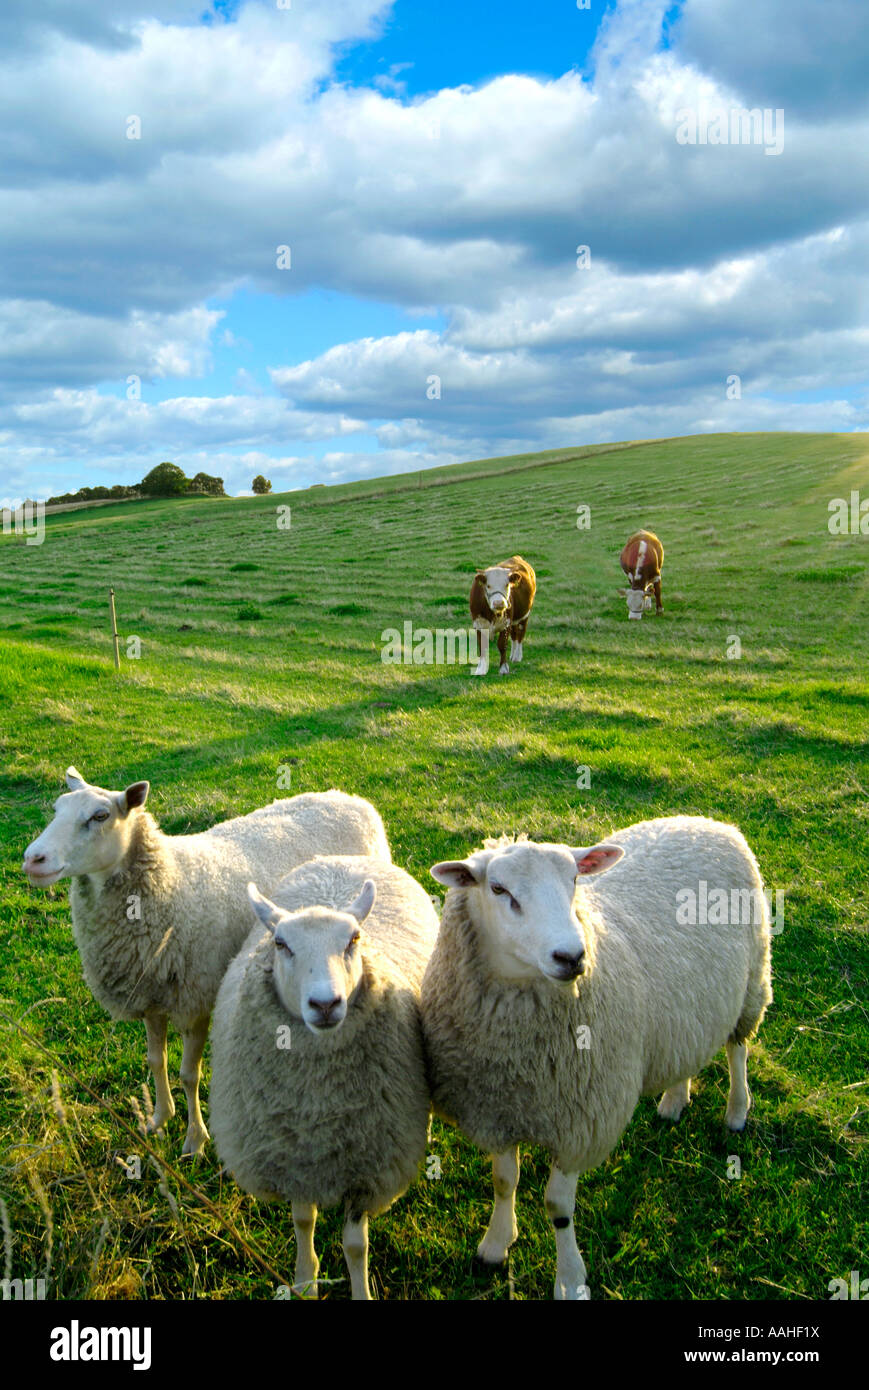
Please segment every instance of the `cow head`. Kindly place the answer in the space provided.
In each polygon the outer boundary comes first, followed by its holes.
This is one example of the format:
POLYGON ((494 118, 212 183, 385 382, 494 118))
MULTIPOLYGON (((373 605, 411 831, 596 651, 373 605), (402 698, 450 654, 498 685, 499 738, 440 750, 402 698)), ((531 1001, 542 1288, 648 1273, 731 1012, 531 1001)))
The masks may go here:
POLYGON ((474 581, 484 586, 486 602, 496 617, 503 616, 509 606, 511 597, 511 589, 521 581, 521 574, 517 571, 512 571, 505 567, 490 567, 489 569, 478 571, 474 581))
POLYGON ((643 611, 651 610, 651 596, 642 588, 620 589, 618 593, 626 599, 629 619, 641 620, 643 611))

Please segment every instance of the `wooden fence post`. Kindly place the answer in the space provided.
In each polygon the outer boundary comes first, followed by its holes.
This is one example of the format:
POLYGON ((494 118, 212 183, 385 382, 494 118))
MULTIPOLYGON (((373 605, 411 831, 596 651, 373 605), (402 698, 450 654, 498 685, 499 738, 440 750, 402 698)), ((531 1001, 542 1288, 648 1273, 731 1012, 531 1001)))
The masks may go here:
POLYGON ((115 670, 120 671, 119 642, 117 627, 115 604, 114 589, 110 587, 110 604, 112 627, 112 632, 115 670))

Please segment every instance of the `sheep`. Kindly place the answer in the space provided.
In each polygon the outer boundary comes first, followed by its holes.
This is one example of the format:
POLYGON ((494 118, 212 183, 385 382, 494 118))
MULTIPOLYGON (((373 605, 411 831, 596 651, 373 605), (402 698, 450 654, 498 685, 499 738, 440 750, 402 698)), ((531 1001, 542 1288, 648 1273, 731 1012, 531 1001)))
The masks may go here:
POLYGON ((449 887, 437 944, 422 984, 421 1005, 434 1109, 493 1156, 495 1199, 491 1221, 477 1252, 484 1264, 502 1263, 518 1234, 514 1208, 521 1142, 543 1146, 554 1159, 544 1201, 555 1230, 557 1255, 556 1300, 588 1298, 585 1267, 577 1246, 572 1222, 578 1175, 604 1161, 624 1131, 640 1096, 663 1092, 658 1115, 675 1121, 690 1100, 690 1079, 725 1044, 731 1080, 725 1122, 734 1131, 744 1127, 750 1100, 746 1076, 747 1044, 771 1000, 769 909, 755 858, 737 828, 705 818, 676 816, 639 823, 590 848, 494 839, 465 861, 434 864, 433 878, 449 887), (597 885, 586 879, 610 871, 597 885))
POLYGON ((430 1107, 418 1007, 420 982, 437 935, 438 919, 429 896, 408 874, 393 865, 362 857, 320 857, 286 875, 269 901, 251 883, 250 898, 259 923, 228 970, 219 993, 214 1015, 210 1114, 218 1155, 240 1185, 258 1198, 290 1202, 296 1239, 295 1291, 316 1297, 319 1264, 313 1238, 318 1208, 344 1204, 343 1248, 354 1300, 368 1300, 368 1218, 385 1210, 412 1183, 426 1146, 430 1107))
POLYGON ((286 798, 193 835, 165 836, 145 808, 149 782, 135 782, 120 792, 88 784, 72 766, 66 772, 68 791, 55 802, 55 818, 25 852, 23 868, 32 886, 46 887, 69 876, 73 931, 87 983, 95 998, 115 1019, 144 1019, 147 1036, 147 1055, 157 1094, 147 1130, 158 1131, 175 1113, 167 1072, 167 1025, 169 1018, 183 1035, 182 1080, 189 1120, 182 1154, 198 1155, 209 1138, 198 1101, 201 1063, 211 1013, 224 972, 250 932, 246 886, 252 875, 270 889, 288 869, 325 849, 392 858, 380 815, 366 800, 334 790, 286 798))

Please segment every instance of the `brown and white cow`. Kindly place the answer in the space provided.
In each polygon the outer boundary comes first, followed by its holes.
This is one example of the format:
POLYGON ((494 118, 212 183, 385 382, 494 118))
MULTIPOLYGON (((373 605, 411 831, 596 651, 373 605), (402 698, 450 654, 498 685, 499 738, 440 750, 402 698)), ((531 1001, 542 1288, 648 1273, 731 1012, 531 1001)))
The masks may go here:
POLYGON ((477 634, 478 662, 473 675, 486 675, 489 663, 488 646, 491 635, 497 635, 501 675, 509 673, 507 657, 507 636, 511 639, 510 661, 521 662, 527 623, 536 592, 536 578, 533 568, 520 556, 514 556, 496 565, 477 572, 470 591, 470 611, 477 634))
POLYGON ((651 593, 654 592, 656 603, 656 615, 663 612, 661 593, 661 572, 664 555, 663 547, 659 539, 650 531, 640 530, 630 537, 620 555, 621 567, 630 580, 630 589, 618 591, 627 599, 628 615, 630 619, 641 619, 643 611, 651 610, 651 593))

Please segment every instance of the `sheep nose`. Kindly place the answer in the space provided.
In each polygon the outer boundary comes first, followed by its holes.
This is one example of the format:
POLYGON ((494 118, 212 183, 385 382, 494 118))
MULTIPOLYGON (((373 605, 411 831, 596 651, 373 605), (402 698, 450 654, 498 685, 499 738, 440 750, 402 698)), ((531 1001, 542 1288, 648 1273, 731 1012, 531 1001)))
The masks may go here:
POLYGON ((24 856, 23 863, 25 868, 45 862, 46 856, 40 853, 34 853, 27 851, 24 856))
POLYGON ((553 951, 552 957, 562 973, 562 979, 573 979, 584 972, 584 950, 574 954, 566 952, 553 951))
POLYGON ((330 1026, 334 1022, 332 1015, 342 1002, 341 998, 337 996, 330 1001, 322 1001, 309 998, 308 1005, 321 1016, 317 1021, 317 1026, 330 1026))

